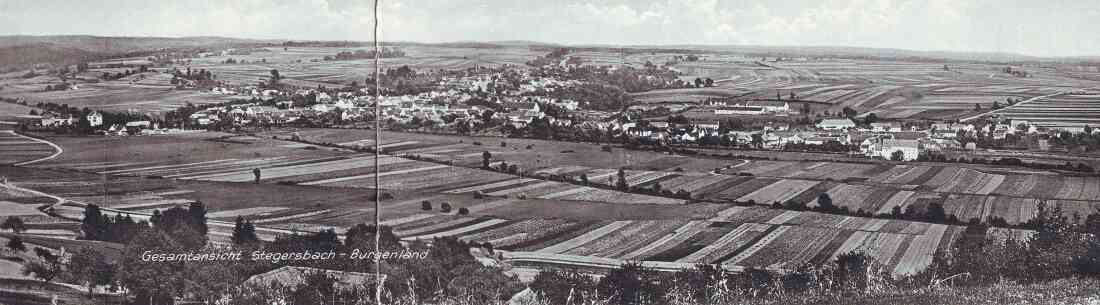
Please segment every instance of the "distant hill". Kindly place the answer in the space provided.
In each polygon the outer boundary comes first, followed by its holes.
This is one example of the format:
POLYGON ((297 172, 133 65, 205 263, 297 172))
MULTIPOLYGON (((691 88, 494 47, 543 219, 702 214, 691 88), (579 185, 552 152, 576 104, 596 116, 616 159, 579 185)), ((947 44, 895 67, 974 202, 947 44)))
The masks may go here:
POLYGON ((0 46, 0 72, 7 72, 31 68, 33 65, 44 63, 54 65, 67 65, 74 64, 86 61, 92 61, 111 57, 109 53, 94 52, 76 48, 60 46, 47 43, 37 43, 35 44, 8 46, 0 46))
POLYGON ((282 43, 284 40, 262 40, 216 37, 182 37, 178 38, 162 37, 109 37, 81 35, 37 36, 17 35, 13 36, 0 36, 0 47, 5 47, 25 45, 48 44, 54 45, 59 47, 79 49, 92 52, 109 53, 122 53, 169 48, 184 48, 207 47, 205 48, 243 46, 274 43, 282 43))
POLYGON ((245 47, 278 43, 283 41, 272 41, 216 37, 191 37, 175 38, 153 37, 108 37, 81 35, 39 36, 14 35, 16 36, 0 36, 0 71, 9 71, 26 69, 38 64, 57 65, 70 65, 82 62, 98 60, 137 54, 144 52, 170 48, 208 48, 215 49, 222 48, 245 47))

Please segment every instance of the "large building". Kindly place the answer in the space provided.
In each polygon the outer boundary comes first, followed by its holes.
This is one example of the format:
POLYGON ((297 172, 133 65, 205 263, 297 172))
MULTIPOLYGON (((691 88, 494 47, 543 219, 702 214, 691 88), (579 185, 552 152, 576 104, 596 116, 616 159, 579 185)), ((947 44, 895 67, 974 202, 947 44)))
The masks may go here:
POLYGON ((905 139, 897 139, 869 138, 860 146, 865 156, 873 158, 880 158, 889 160, 893 159, 894 154, 899 151, 901 152, 901 161, 912 161, 917 159, 921 152, 921 144, 919 140, 905 139))
POLYGON ((857 126, 851 119, 843 118, 845 119, 825 119, 820 122, 816 125, 819 129, 830 130, 844 130, 854 128, 857 126))
POLYGON ((720 106, 713 111, 717 115, 755 115, 771 113, 776 114, 785 114, 790 112, 790 108, 789 103, 784 102, 760 101, 750 101, 743 104, 740 103, 728 106, 720 106))

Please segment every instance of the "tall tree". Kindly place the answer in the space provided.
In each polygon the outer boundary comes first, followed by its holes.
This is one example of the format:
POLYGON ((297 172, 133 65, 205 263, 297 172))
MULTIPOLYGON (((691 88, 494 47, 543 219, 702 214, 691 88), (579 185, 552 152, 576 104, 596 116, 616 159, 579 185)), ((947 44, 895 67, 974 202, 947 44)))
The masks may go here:
POLYGON ((489 169, 489 165, 491 161, 492 155, 489 151, 484 151, 482 155, 482 168, 487 169, 489 169))
POLYGON ((73 255, 67 265, 68 272, 81 282, 88 290, 90 296, 93 292, 95 286, 110 284, 114 278, 115 268, 107 259, 103 254, 88 247, 85 247, 73 255))
POLYGON ((10 216, 5 219, 2 225, 3 228, 11 230, 15 233, 19 233, 23 232, 26 228, 25 224, 21 218, 17 216, 10 216))
POLYGON ((99 207, 94 204, 88 204, 85 208, 81 225, 81 228, 83 239, 90 240, 103 240, 106 238, 107 228, 109 222, 106 216, 103 215, 99 207))

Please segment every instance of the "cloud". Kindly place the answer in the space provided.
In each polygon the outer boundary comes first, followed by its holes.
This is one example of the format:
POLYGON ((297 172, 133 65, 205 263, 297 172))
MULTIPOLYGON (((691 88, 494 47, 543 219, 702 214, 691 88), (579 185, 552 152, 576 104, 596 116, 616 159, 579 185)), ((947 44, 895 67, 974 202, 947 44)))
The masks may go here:
MULTIPOLYGON (((381 0, 383 39, 432 42, 474 40, 528 40, 580 44, 742 44, 765 45, 836 45, 933 50, 1017 52, 1036 55, 1062 55, 1095 54, 1100 52, 1100 36, 1090 30, 1100 25, 1100 1, 1086 0, 1033 1, 1029 0, 695 0, 514 1, 510 0, 381 0)), ((149 36, 189 36, 208 35, 280 39, 371 40, 372 1, 357 0, 171 0, 151 2, 142 0, 65 1, 61 0, 0 0, 0 34, 79 34, 149 36)))

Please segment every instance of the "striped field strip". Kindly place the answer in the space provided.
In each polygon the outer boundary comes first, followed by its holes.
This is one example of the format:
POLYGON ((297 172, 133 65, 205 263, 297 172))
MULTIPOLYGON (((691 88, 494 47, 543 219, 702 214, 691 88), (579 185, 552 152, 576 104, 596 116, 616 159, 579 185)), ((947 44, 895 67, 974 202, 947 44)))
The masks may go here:
POLYGON ((765 231, 769 226, 753 223, 744 223, 733 230, 727 233, 714 242, 699 250, 677 260, 675 262, 700 263, 708 263, 701 260, 715 251, 726 247, 740 236, 750 231, 765 231))
POLYGON ((176 164, 166 165, 135 168, 122 169, 118 170, 112 170, 99 172, 99 174, 118 174, 144 171, 153 170, 175 168, 184 168, 192 166, 196 166, 208 164, 216 164, 234 161, 239 159, 221 159, 219 160, 215 160, 198 162, 182 164, 176 164))
POLYGON ((536 180, 537 179, 523 178, 518 179, 513 179, 492 183, 462 188, 446 191, 443 193, 465 193, 478 191, 488 189, 495 188, 524 183, 536 180))
POLYGON ((574 188, 557 192, 540 196, 537 198, 546 199, 553 199, 582 193, 587 191, 596 190, 595 188, 587 187, 577 187, 574 188))
POLYGON ((311 212, 304 213, 271 218, 255 220, 254 223, 265 223, 281 221, 312 216, 318 215, 326 213, 333 211, 329 209, 325 209, 311 212))
POLYGON ((546 187, 551 187, 563 183, 552 181, 544 181, 546 182, 537 183, 520 187, 502 190, 494 192, 486 193, 486 195, 495 196, 500 196, 507 195, 529 191, 538 189, 546 187))
POLYGON ((729 259, 721 263, 723 266, 728 265, 735 265, 754 254, 761 249, 765 247, 785 232, 791 228, 791 226, 780 226, 770 233, 762 238, 755 244, 744 251, 729 259))
POLYGON ((198 179, 206 177, 215 177, 225 175, 229 175, 247 168, 249 171, 252 167, 271 168, 282 166, 287 166, 305 162, 306 163, 321 160, 332 159, 330 158, 313 158, 311 159, 283 159, 279 161, 267 163, 259 162, 262 164, 253 165, 238 163, 234 163, 222 168, 212 167, 208 167, 214 169, 195 171, 183 171, 168 175, 162 175, 163 177, 168 178, 188 179, 189 180, 198 179))
POLYGON ((492 226, 507 222, 509 220, 501 219, 494 219, 485 221, 475 224, 443 232, 436 233, 416 236, 410 237, 413 239, 433 239, 437 237, 457 236, 465 233, 492 226))
MULTIPOLYGON (((320 173, 337 170, 368 167, 374 165, 373 157, 361 157, 363 158, 346 159, 333 161, 268 168, 263 171, 262 176, 263 179, 269 179, 320 173)), ((200 180, 231 182, 246 182, 251 181, 255 178, 251 172, 246 170, 220 176, 207 178, 200 178, 200 180)), ((383 165, 394 164, 413 161, 407 159, 391 157, 384 157, 379 160, 379 165, 383 165)))
POLYGON ((614 231, 622 228, 632 223, 634 221, 616 221, 566 241, 538 250, 537 252, 544 253, 561 253, 577 247, 597 239, 614 231))
POLYGON ((270 158, 245 160, 227 163, 225 164, 212 164, 182 168, 163 169, 141 172, 146 175, 160 175, 164 176, 173 175, 194 175, 203 170, 214 169, 225 171, 233 168, 237 168, 245 166, 251 167, 257 164, 261 165, 274 163, 285 159, 285 157, 276 157, 270 158))
MULTIPOLYGON (((375 177, 375 172, 370 174, 360 175, 336 178, 314 181, 299 183, 301 185, 316 185, 340 182, 375 177)), ((379 177, 404 174, 409 173, 433 170, 447 168, 451 167, 447 165, 436 165, 432 166, 384 172, 378 175, 379 177)))
POLYGON ((415 214, 413 215, 407 216, 399 218, 382 221, 379 225, 389 226, 393 227, 399 225, 432 217, 437 215, 431 214, 415 214))

